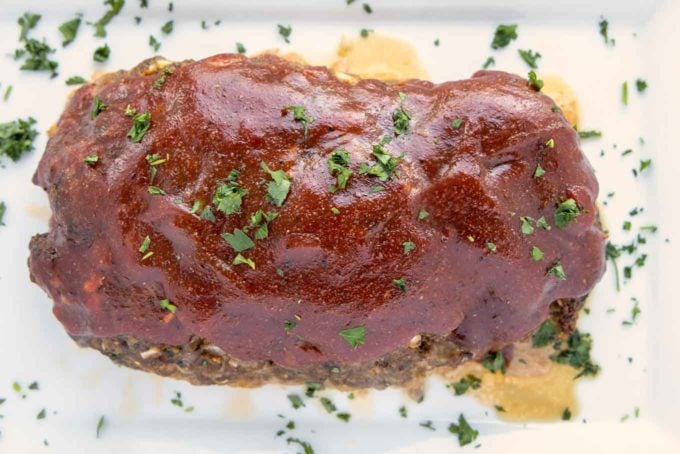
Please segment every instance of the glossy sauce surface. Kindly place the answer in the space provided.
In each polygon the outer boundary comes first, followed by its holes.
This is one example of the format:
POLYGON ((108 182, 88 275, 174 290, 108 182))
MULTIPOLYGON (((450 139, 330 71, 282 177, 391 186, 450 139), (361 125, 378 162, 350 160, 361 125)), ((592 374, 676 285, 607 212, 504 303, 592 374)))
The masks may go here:
POLYGON ((181 344, 194 334, 206 338, 241 359, 269 359, 291 368, 318 362, 368 361, 405 344, 419 333, 452 334, 476 356, 522 338, 545 319, 550 301, 586 295, 603 272, 603 235, 595 225, 597 183, 578 146, 578 136, 548 98, 530 89, 525 80, 500 72, 481 72, 471 79, 437 85, 420 80, 389 85, 372 79, 345 84, 324 68, 298 66, 269 55, 253 59, 232 55, 219 55, 202 61, 179 63, 160 90, 151 87, 159 74, 115 76, 80 89, 68 106, 36 174, 36 182, 48 190, 54 215, 49 236, 54 255, 32 253, 31 274, 55 299, 55 312, 70 333, 103 336, 134 334, 156 342, 181 344), (257 209, 280 213, 269 226, 269 237, 244 253, 257 264, 257 269, 231 265, 236 254, 219 235, 244 226, 257 209), (215 224, 189 211, 195 200, 210 204, 217 184, 233 169, 241 169, 240 183, 248 190, 240 214, 217 214, 215 224), (382 182, 358 172, 360 162, 374 163, 370 148, 386 134, 394 138, 385 148, 392 155, 404 154, 397 177, 382 184, 386 190, 373 193, 369 190, 382 182), (279 210, 265 197, 267 176, 259 167, 261 161, 292 176, 292 190, 279 210), (345 191, 328 192, 335 180, 327 169, 327 155, 339 147, 349 151, 354 172, 345 191), (123 114, 128 104, 152 114, 152 127, 139 144, 126 137, 132 120, 123 114), (552 219, 556 204, 563 198, 574 197, 583 213, 564 229, 556 228, 552 219), (412 115, 409 133, 395 137, 391 113, 401 105, 399 91, 407 94, 402 106, 412 115), (145 155, 153 153, 170 156, 153 181, 166 195, 149 195, 150 174, 145 155), (519 216, 546 217, 553 228, 522 235, 519 216), (305 140, 302 125, 284 111, 288 105, 303 105, 313 120, 305 140), (365 326, 366 343, 354 349, 337 333, 355 326, 365 326), (95 93, 109 105, 94 121, 88 116, 95 93), (559 259, 568 277, 563 282, 545 274, 559 259), (154 255, 142 262, 138 247, 149 234, 154 255), (82 162, 85 156, 97 151, 101 161, 91 169, 82 162), (157 303, 165 297, 178 307, 173 317, 157 303), (542 249, 546 257, 537 263, 530 258, 533 244, 542 249), (547 172, 540 180, 532 177, 538 162, 547 172), (403 293, 392 281, 403 278, 409 288, 403 293), (417 246, 406 256, 402 249, 406 240, 417 246), (296 327, 286 332, 283 321, 296 319, 296 327), (463 120, 461 128, 450 127, 457 117, 463 120), (492 253, 485 243, 493 242, 497 249, 492 253), (421 208, 430 215, 419 221, 421 208), (544 147, 552 137, 555 148, 544 147))

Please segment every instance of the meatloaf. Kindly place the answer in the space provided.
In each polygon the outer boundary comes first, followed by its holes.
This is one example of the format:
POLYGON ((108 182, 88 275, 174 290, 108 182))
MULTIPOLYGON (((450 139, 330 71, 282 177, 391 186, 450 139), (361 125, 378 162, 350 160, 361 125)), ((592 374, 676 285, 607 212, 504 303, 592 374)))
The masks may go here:
POLYGON ((47 192, 52 210, 49 232, 31 239, 29 264, 32 279, 53 298, 55 315, 78 344, 97 349, 121 364, 202 384, 219 383, 250 386, 271 382, 327 382, 338 386, 377 387, 407 383, 432 371, 498 351, 527 336, 551 315, 568 321, 604 271, 604 236, 598 225, 595 202, 599 187, 573 128, 537 83, 501 71, 479 71, 469 79, 438 84, 417 80, 390 83, 341 77, 325 68, 289 62, 278 57, 223 54, 196 61, 147 60, 131 70, 108 74, 76 91, 59 120, 33 180, 47 192))

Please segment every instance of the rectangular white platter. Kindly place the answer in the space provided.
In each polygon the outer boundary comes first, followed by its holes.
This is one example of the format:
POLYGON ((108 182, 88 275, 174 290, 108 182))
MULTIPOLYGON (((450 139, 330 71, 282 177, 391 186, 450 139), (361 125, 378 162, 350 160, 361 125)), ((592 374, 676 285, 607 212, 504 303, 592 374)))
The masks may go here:
MULTIPOLYGON (((299 451, 274 434, 293 418, 297 427, 290 435, 310 442, 318 453, 436 453, 472 449, 479 453, 680 452, 680 328, 680 308, 674 290, 680 239, 675 185, 680 169, 676 136, 680 122, 680 1, 554 0, 370 1, 374 13, 364 13, 360 1, 346 7, 345 1, 174 1, 174 12, 168 12, 168 0, 150 0, 150 8, 141 10, 138 1, 128 0, 121 14, 110 23, 106 39, 93 38, 93 28, 83 24, 75 42, 64 50, 56 27, 79 12, 92 22, 106 10, 101 1, 37 1, 3 0, 0 9, 0 94, 9 83, 14 89, 7 103, 0 100, 0 123, 31 115, 37 119, 40 132, 35 149, 16 164, 5 160, 0 168, 0 200, 7 202, 6 226, 0 226, 0 398, 8 399, 0 408, 0 453, 54 452, 59 453, 278 453, 299 451), (94 71, 127 68, 154 54, 147 41, 151 33, 162 40, 161 54, 172 60, 195 59, 222 52, 234 52, 236 41, 244 43, 250 54, 276 47, 315 59, 333 53, 342 35, 355 36, 362 27, 396 35, 413 44, 434 82, 470 77, 490 54, 496 58, 496 68, 526 75, 527 68, 517 55, 517 48, 537 49, 543 55, 538 73, 558 74, 572 86, 580 101, 583 127, 603 130, 603 138, 583 141, 583 149, 595 169, 601 185, 601 202, 610 191, 616 193, 602 209, 614 243, 629 242, 642 224, 656 224, 660 230, 646 244, 647 262, 617 294, 610 268, 588 302, 591 314, 582 316, 580 326, 595 337, 594 358, 603 367, 599 377, 578 383, 581 411, 571 422, 514 424, 499 421, 493 412, 466 396, 454 397, 437 378, 429 381, 424 402, 416 405, 399 390, 376 391, 350 402, 343 393, 323 392, 353 416, 348 424, 326 414, 316 399, 298 411, 291 408, 282 385, 253 390, 195 386, 117 367, 99 353, 77 348, 51 313, 51 301, 29 279, 26 263, 30 236, 47 230, 48 202, 45 194, 29 181, 46 143, 46 129, 56 121, 71 89, 63 81, 75 73, 87 77, 94 71), (26 10, 44 16, 33 34, 58 48, 59 78, 22 71, 10 55, 18 45, 17 19, 26 10), (461 448, 446 427, 462 413, 480 431, 479 448, 461 448), (519 38, 504 50, 492 51, 489 46, 495 26, 501 23, 517 23, 519 38), (600 14, 608 19, 616 46, 606 46, 597 31, 600 14), (111 59, 104 65, 92 62, 92 51, 105 42, 112 48, 111 59), (633 207, 644 207, 629 234, 620 227, 633 207), (640 300, 641 315, 632 327, 621 325, 631 314, 633 296, 640 300), (24 386, 38 380, 40 391, 28 391, 25 399, 11 389, 15 381, 24 386), (195 410, 188 414, 169 402, 177 390, 195 410), (289 46, 277 34, 277 23, 294 26, 289 46), (631 171, 643 159, 653 159, 652 166, 636 178, 631 171), (636 77, 646 78, 650 87, 641 95, 633 87, 636 77), (629 106, 620 103, 622 81, 630 84, 629 106), (173 18, 175 32, 162 37, 160 26, 173 18), (96 423, 103 414, 107 419, 100 438, 95 437, 96 423), (437 431, 424 430, 417 423, 431 419, 437 431), (200 22, 219 20, 222 24, 203 30, 200 22), (407 420, 397 414, 402 404, 410 409, 407 420), (47 408, 46 419, 35 419, 41 408, 47 408), (627 147, 635 150, 627 157, 620 156, 627 147), (136 15, 144 17, 140 26, 133 24, 136 15)), ((625 256, 620 265, 633 261, 625 256)))

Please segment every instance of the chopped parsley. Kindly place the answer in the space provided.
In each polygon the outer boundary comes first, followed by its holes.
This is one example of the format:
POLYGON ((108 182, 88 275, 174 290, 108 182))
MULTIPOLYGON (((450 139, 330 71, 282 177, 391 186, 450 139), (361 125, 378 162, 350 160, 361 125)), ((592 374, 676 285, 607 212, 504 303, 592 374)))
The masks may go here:
POLYGON ((533 233, 534 231, 534 227, 532 226, 532 222, 534 222, 534 219, 528 216, 522 216, 521 218, 520 216, 521 228, 521 232, 525 235, 529 235, 533 233))
POLYGON ((171 34, 174 28, 174 22, 175 21, 171 20, 167 22, 161 27, 161 31, 165 34, 171 34))
POLYGON ((95 28, 95 37, 106 37, 107 34, 105 28, 114 17, 119 14, 125 3, 125 0, 105 0, 104 3, 106 5, 110 5, 110 8, 98 21, 93 24, 95 28))
POLYGON ((110 49, 109 47, 106 43, 105 45, 97 48, 94 52, 93 56, 93 60, 97 62, 104 62, 109 59, 110 53, 110 49))
POLYGON ((393 282, 394 286, 401 290, 402 292, 406 292, 408 289, 407 285, 404 279, 402 278, 398 279, 393 279, 393 282))
POLYGON ((574 199, 570 198, 558 204, 554 214, 554 218, 555 224, 558 228, 563 229, 571 222, 580 215, 580 211, 574 199))
POLYGON ((539 80, 535 71, 531 70, 528 74, 528 79, 530 87, 531 88, 537 91, 541 91, 544 85, 544 83, 540 78, 539 80))
POLYGON ((97 423, 96 430, 96 438, 99 438, 104 427, 105 423, 105 417, 102 415, 99 419, 97 423))
POLYGON ((543 259, 544 255, 543 251, 538 247, 533 245, 532 249, 531 254, 533 260, 535 261, 539 261, 543 259))
POLYGON ((94 98, 92 107, 90 113, 90 119, 94 119, 109 106, 97 96, 94 97, 94 98))
POLYGON ((632 319, 621 322, 625 326, 629 326, 633 325, 636 321, 641 312, 637 298, 631 298, 634 304, 632 309, 631 310, 631 318, 632 319))
POLYGON ((297 323, 295 321, 289 320, 285 320, 284 323, 284 329, 285 331, 289 331, 293 329, 297 326, 297 323))
POLYGON ((429 213, 424 209, 420 209, 418 215, 418 220, 422 220, 426 219, 429 215, 429 213))
POLYGON ((457 382, 447 386, 448 387, 452 387, 456 396, 462 395, 466 393, 470 389, 479 389, 481 385, 481 379, 469 373, 466 377, 464 377, 457 382))
POLYGON ((373 175, 378 177, 380 181, 385 182, 394 174, 399 178, 399 174, 396 168, 400 161, 403 159, 404 155, 394 156, 385 151, 383 145, 390 142, 389 137, 385 136, 378 144, 374 144, 372 153, 376 159, 377 162, 371 166, 363 162, 360 167, 360 174, 366 174, 373 175))
POLYGON ((233 233, 224 233, 220 236, 231 246, 234 251, 239 253, 249 249, 255 246, 255 244, 247 234, 243 230, 239 229, 234 229, 233 233))
POLYGON ((290 43, 290 37, 292 33, 292 28, 289 24, 289 26, 285 26, 281 24, 277 24, 279 35, 283 38, 286 43, 290 43))
POLYGON ((435 429, 431 420, 429 420, 419 423, 419 426, 426 428, 433 431, 437 430, 435 429))
POLYGON ((609 38, 608 33, 608 25, 609 25, 608 21, 601 16, 600 19, 601 19, 599 23, 598 22, 599 28, 599 34, 603 37, 605 45, 606 44, 610 44, 614 45, 614 40, 609 38))
POLYGON ((367 38, 370 32, 371 33, 374 31, 371 29, 365 29, 365 28, 360 30, 360 36, 363 38, 367 38))
MULTIPOLYGON (((403 104, 401 106, 394 110, 392 116, 393 124, 394 128, 394 132, 396 136, 403 135, 408 131, 411 118, 410 114, 403 108, 403 104)), ((400 98, 402 102, 405 100, 405 96, 403 93, 399 93, 400 98)))
POLYGON ((542 177, 546 172, 545 171, 539 163, 536 168, 533 176, 534 178, 538 178, 542 177))
POLYGON ((239 172, 236 170, 232 170, 226 180, 218 183, 212 202, 216 207, 217 210, 227 215, 240 212, 243 197, 247 194, 247 190, 241 186, 237 180, 239 176, 239 172))
POLYGON ((44 407, 43 410, 42 408, 38 414, 37 413, 36 419, 40 420, 45 419, 46 415, 46 410, 44 407))
POLYGON ((28 32, 34 28, 37 24, 41 18, 41 15, 28 12, 25 12, 17 21, 17 22, 21 29, 19 39, 21 41, 25 40, 28 36, 28 32))
POLYGON ((156 39, 153 35, 150 35, 149 38, 149 46, 155 51, 153 52, 158 52, 161 46, 161 42, 156 39))
POLYGON ((83 77, 79 76, 71 76, 65 82, 67 86, 84 84, 86 83, 86 81, 83 77))
POLYGON ((148 250, 151 244, 151 240, 149 236, 147 234, 143 240, 143 241, 138 249, 139 253, 145 254, 148 250))
POLYGON ((298 121, 302 123, 303 127, 304 137, 306 141, 308 134, 308 128, 310 123, 314 122, 314 118, 307 115, 305 106, 300 105, 290 105, 285 108, 286 111, 292 111, 294 121, 298 121))
POLYGON ((437 47, 440 45, 440 39, 438 38, 434 40, 434 46, 437 47))
POLYGON ((338 419, 339 419, 345 422, 349 422, 351 415, 348 413, 337 413, 336 415, 338 419))
POLYGON ((239 54, 245 54, 247 51, 244 45, 240 42, 236 42, 235 47, 236 45, 236 49, 239 54))
POLYGON ((287 444, 291 444, 292 443, 297 444, 304 449, 304 454, 315 454, 315 452, 312 446, 307 442, 301 440, 297 438, 292 438, 292 437, 286 439, 287 444))
POLYGON ((251 269, 255 269, 257 267, 256 266, 255 262, 251 259, 244 257, 241 253, 237 254, 232 263, 234 265, 238 265, 243 264, 248 265, 251 269))
POLYGON ((99 158, 97 154, 95 153, 96 154, 91 154, 85 157, 84 160, 85 163, 91 166, 93 166, 98 162, 99 158))
POLYGON ((407 408, 406 407, 402 405, 398 410, 399 414, 402 418, 407 418, 408 414, 407 412, 407 408))
POLYGON ((301 397, 297 394, 288 394, 287 397, 289 400, 291 404, 294 409, 298 409, 302 407, 306 407, 301 397))
POLYGON ((622 102, 626 107, 628 104, 628 83, 629 82, 625 81, 622 85, 621 98, 622 102))
POLYGON ((554 323, 550 320, 546 320, 538 329, 532 336, 532 347, 537 348, 546 346, 555 341, 557 338, 558 331, 554 323))
POLYGON ((152 87, 157 89, 162 87, 162 85, 166 82, 167 76, 173 74, 173 70, 169 67, 165 67, 162 72, 162 74, 159 78, 155 80, 152 86, 152 87))
POLYGON ((360 345, 365 343, 365 326, 358 326, 351 328, 345 329, 340 331, 339 334, 352 348, 356 349, 360 345))
POLYGON ((547 275, 556 277, 560 280, 566 280, 566 275, 562 266, 560 262, 556 261, 552 267, 548 269, 547 274, 547 275))
POLYGON ((602 135, 601 131, 597 130, 580 130, 582 131, 578 131, 578 133, 579 137, 583 139, 592 138, 598 138, 602 136, 602 135))
POLYGON ((492 252, 496 252, 497 250, 497 246, 492 242, 487 242, 486 245, 488 249, 492 252))
POLYGON ((652 162, 651 158, 647 160, 641 160, 640 163, 639 172, 641 172, 647 168, 651 166, 652 162))
POLYGON ((339 209, 335 207, 331 207, 331 212, 335 215, 336 215, 340 214, 340 210, 339 209))
POLYGON ((411 251, 415 249, 416 247, 415 243, 414 243, 410 241, 407 241, 403 243, 403 253, 404 255, 408 255, 411 251))
POLYGON ((0 201, 0 226, 4 226, 5 225, 3 219, 4 221, 4 216, 6 212, 6 205, 4 201, 0 201))
POLYGON ((495 66, 495 58, 493 57, 488 57, 484 64, 482 66, 483 69, 487 69, 490 67, 495 66))
POLYGON ((461 118, 457 118, 451 121, 451 128, 454 129, 459 129, 462 124, 463 120, 461 118))
POLYGON ((479 432, 471 427, 461 412, 458 419, 458 424, 452 423, 449 425, 448 429, 451 434, 457 435, 459 444, 461 447, 471 443, 479 436, 479 432))
POLYGON ((32 126, 37 122, 31 117, 24 119, 20 118, 6 123, 0 123, 0 157, 5 156, 9 157, 14 162, 18 161, 24 153, 32 151, 34 147, 33 142, 38 133, 32 126))
POLYGON ((25 48, 16 50, 14 56, 15 60, 26 57, 20 69, 32 71, 49 71, 52 78, 57 77, 58 62, 49 59, 49 54, 56 52, 44 40, 41 42, 35 39, 30 38, 23 41, 25 48))
POLYGON ((272 171, 263 160, 260 164, 261 168, 271 176, 272 180, 267 183, 267 193, 269 198, 277 207, 281 207, 288 195, 291 185, 291 177, 286 174, 283 170, 272 171))
POLYGON ((176 311, 177 307, 173 304, 167 299, 163 299, 159 301, 159 303, 160 307, 174 314, 176 311))
POLYGON ((504 375, 506 371, 505 359, 502 351, 497 351, 495 352, 488 352, 482 360, 481 365, 495 374, 499 370, 504 375))
POLYGON ((374 186, 369 189, 369 193, 376 193, 385 190, 385 187, 380 185, 376 185, 378 186, 374 186))
POLYGON ((278 213, 274 212, 266 212, 259 210, 251 216, 250 223, 247 227, 244 227, 244 230, 247 231, 253 228, 256 228, 255 234, 254 236, 256 240, 261 240, 267 238, 269 233, 268 227, 268 223, 272 221, 278 217, 278 213))
POLYGON ((338 409, 337 408, 334 404, 329 398, 325 397, 320 397, 320 402, 324 408, 328 413, 332 413, 336 411, 338 409))
POLYGON ((329 192, 334 192, 338 189, 345 189, 348 181, 353 172, 348 166, 350 163, 349 153, 343 149, 338 149, 331 153, 327 161, 329 171, 332 176, 336 176, 336 185, 331 187, 329 192))
POLYGON ((363 5, 362 6, 364 11, 368 14, 372 14, 373 11, 371 6, 367 3, 363 3, 363 5))
POLYGON ((66 46, 74 41, 77 35, 81 22, 81 18, 77 17, 60 25, 58 29, 61 34, 63 39, 62 46, 66 47, 66 46))
POLYGON ((546 147, 551 149, 554 148, 555 144, 554 140, 555 139, 551 138, 547 140, 545 144, 546 147))
POLYGON ((133 120, 133 124, 127 136, 131 138, 135 142, 140 142, 146 133, 149 129, 151 124, 151 116, 150 112, 146 112, 142 113, 134 114, 133 120))
POLYGON ((570 420, 572 416, 571 412, 569 408, 565 408, 562 414, 561 419, 566 421, 570 420))
POLYGON ((585 333, 575 330, 569 337, 566 348, 552 355, 551 359, 557 363, 569 365, 579 371, 575 378, 591 375, 593 376, 597 374, 599 370, 599 366, 593 363, 590 357, 590 353, 592 348, 592 339, 590 334, 585 333))
POLYGON ((200 217, 211 222, 215 222, 216 218, 213 213, 211 207, 208 205, 206 205, 200 214, 200 217))
POLYGON ((323 387, 321 383, 315 382, 306 382, 305 385, 305 395, 308 397, 313 398, 316 391, 320 391, 323 387))
POLYGON ((647 85, 648 85, 646 81, 640 78, 637 78, 635 84, 636 82, 636 88, 638 92, 638 93, 642 93, 647 89, 647 85))
POLYGON ((506 47, 511 41, 517 39, 517 24, 507 25, 502 24, 497 26, 494 35, 491 45, 491 49, 498 49, 506 47))
POLYGON ((541 54, 538 52, 534 52, 530 49, 526 50, 519 49, 518 52, 521 58, 528 64, 531 69, 537 69, 536 61, 541 58, 541 54))

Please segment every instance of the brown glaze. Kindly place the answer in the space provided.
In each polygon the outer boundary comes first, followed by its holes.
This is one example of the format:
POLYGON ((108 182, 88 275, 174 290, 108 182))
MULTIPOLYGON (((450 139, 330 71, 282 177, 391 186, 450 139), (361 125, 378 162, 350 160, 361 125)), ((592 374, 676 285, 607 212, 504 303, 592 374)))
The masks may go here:
POLYGON ((503 72, 480 71, 470 79, 439 84, 413 80, 391 85, 366 79, 352 85, 340 81, 326 68, 297 65, 273 56, 218 55, 200 61, 179 63, 161 88, 151 88, 159 74, 142 74, 149 63, 80 88, 66 107, 33 180, 48 192, 53 213, 47 238, 33 243, 30 262, 32 278, 54 298, 54 312, 71 335, 105 337, 130 334, 149 342, 179 345, 198 335, 241 360, 269 360, 292 369, 325 362, 354 363, 372 359, 404 346, 417 334, 452 335, 463 348, 478 356, 522 338, 546 319, 551 301, 584 296, 600 278, 604 268, 603 235, 596 225, 597 182, 578 145, 578 136, 549 98, 531 89, 525 80, 503 72), (215 224, 189 212, 194 201, 211 202, 218 181, 227 177, 231 169, 241 169, 240 183, 248 190, 240 214, 217 214, 215 224), (269 237, 244 253, 258 268, 231 265, 236 254, 219 234, 243 227, 258 209, 280 213, 269 226, 269 237), (380 183, 376 177, 358 174, 360 162, 374 163, 370 148, 386 134, 395 139, 385 147, 393 155, 404 154, 399 177, 390 179, 382 192, 370 193, 368 189, 380 183), (327 155, 340 147, 349 151, 354 172, 345 191, 328 192, 335 179, 328 172, 327 155), (281 209, 266 199, 267 174, 260 169, 261 161, 292 176, 292 188, 281 209), (139 144, 126 137, 133 120, 123 114, 127 105, 152 113, 152 126, 139 144), (563 230, 553 226, 555 204, 565 197, 575 198, 583 213, 563 230), (393 137, 392 112, 400 105, 399 92, 407 94, 404 106, 412 117, 408 134, 393 137), (167 192, 164 196, 149 195, 150 174, 146 154, 170 155, 168 162, 160 166, 154 184, 167 192), (553 228, 522 235, 519 217, 544 215, 553 228), (366 328, 366 343, 354 349, 337 333, 362 324, 366 328), (302 127, 284 107, 302 104, 314 121, 305 140, 302 127), (560 260, 568 277, 563 282, 545 274, 555 260, 560 260), (109 105, 94 121, 89 116, 95 94, 109 105), (138 247, 148 234, 154 256, 142 262, 138 247), (543 249, 546 258, 536 263, 529 255, 533 244, 543 249), (157 304, 165 297, 178 307, 174 316, 157 304), (98 153, 100 162, 90 168, 82 160, 89 154, 98 153), (409 286, 405 294, 392 284, 403 277, 409 286), (542 178, 532 178, 538 162, 547 172, 542 178), (285 332, 284 321, 297 319, 297 328, 285 332), (406 240, 417 244, 409 255, 402 253, 406 240), (459 129, 449 126, 456 117, 464 121, 459 129), (496 243, 497 252, 489 252, 486 241, 496 243), (556 145, 551 150, 543 145, 551 137, 556 145), (421 208, 431 215, 418 221, 421 208))

